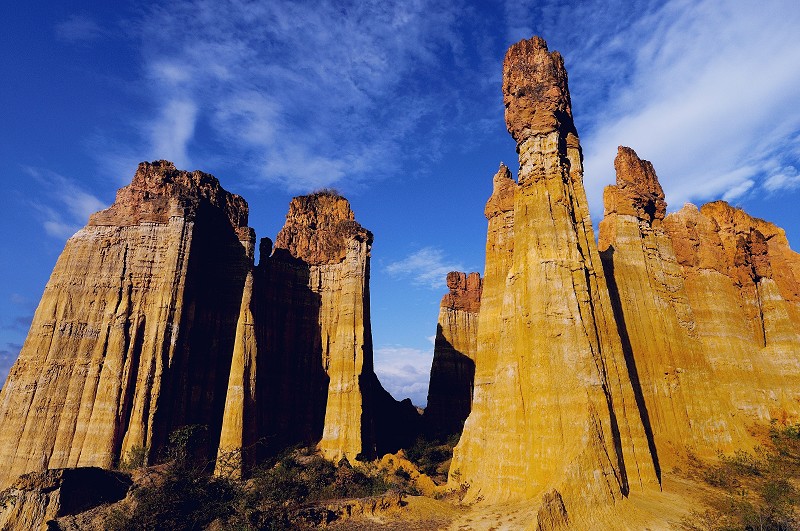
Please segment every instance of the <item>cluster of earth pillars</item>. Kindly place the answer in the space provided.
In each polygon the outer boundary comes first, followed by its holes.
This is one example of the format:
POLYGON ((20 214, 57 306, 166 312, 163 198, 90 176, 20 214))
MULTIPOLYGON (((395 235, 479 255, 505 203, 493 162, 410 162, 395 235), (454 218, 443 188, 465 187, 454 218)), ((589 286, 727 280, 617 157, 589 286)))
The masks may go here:
MULTIPOLYGON (((510 46, 503 63, 504 119, 520 153, 517 179, 501 164, 485 209, 488 225, 484 274, 450 273, 439 316, 427 409, 422 416, 408 399, 398 403, 383 388, 374 373, 369 304, 371 233, 357 222, 347 200, 329 190, 292 199, 284 226, 273 242, 247 227, 248 207, 243 197, 227 192, 209 173, 180 171, 169 161, 142 163, 110 208, 97 213, 67 243, 46 286, 25 344, 0 394, 0 488, 11 487, 22 473, 92 468, 111 469, 134 454, 151 464, 165 454, 172 434, 187 426, 204 426, 208 435, 194 452, 225 477, 246 479, 256 466, 296 445, 314 446, 333 463, 365 463, 413 446, 418 437, 441 438, 460 433, 444 486, 414 472, 413 479, 434 493, 457 492, 459 503, 473 506, 467 517, 440 506, 434 510, 478 524, 500 514, 508 525, 546 529, 602 522, 608 527, 636 528, 651 521, 673 523, 699 507, 704 488, 680 473, 717 456, 745 455, 771 439, 764 434, 793 426, 800 412, 800 255, 790 250, 784 230, 720 201, 667 213, 665 197, 653 166, 622 146, 614 162, 617 182, 604 192, 605 214, 596 240, 583 184, 582 151, 574 123, 564 59, 537 36, 510 46)), ((20 525, 20 505, 3 513, 6 525, 20 525)))

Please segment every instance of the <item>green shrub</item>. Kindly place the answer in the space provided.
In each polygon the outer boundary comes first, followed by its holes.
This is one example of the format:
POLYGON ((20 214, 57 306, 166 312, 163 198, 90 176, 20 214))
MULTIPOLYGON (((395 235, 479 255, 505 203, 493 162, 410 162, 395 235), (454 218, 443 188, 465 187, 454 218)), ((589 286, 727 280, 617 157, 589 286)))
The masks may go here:
POLYGON ((143 446, 133 446, 120 461, 118 467, 119 470, 128 471, 141 468, 147 465, 147 458, 150 450, 143 446))
POLYGON ((770 448, 756 448, 753 454, 737 450, 732 456, 720 456, 717 464, 710 467, 704 466, 695 460, 694 467, 704 471, 702 476, 706 483, 718 488, 721 492, 710 500, 711 508, 704 513, 694 513, 683 525, 684 529, 785 531, 800 529, 797 509, 800 502, 797 489, 797 479, 800 475, 800 426, 779 427, 773 423, 770 432, 770 448))

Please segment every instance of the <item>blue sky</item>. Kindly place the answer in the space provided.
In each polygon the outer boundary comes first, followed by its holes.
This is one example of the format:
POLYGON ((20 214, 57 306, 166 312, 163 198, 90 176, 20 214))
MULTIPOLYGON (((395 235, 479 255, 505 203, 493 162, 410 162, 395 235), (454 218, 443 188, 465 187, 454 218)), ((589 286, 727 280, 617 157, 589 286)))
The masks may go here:
POLYGON ((601 188, 614 180, 613 159, 618 144, 628 145, 655 165, 672 211, 687 201, 698 203, 723 198, 785 228, 794 249, 800 249, 800 33, 800 5, 795 1, 617 1, 377 2, 194 0, 159 2, 31 2, 5 6, 0 22, 0 168, 5 200, 0 216, 0 375, 3 379, 19 350, 48 276, 67 238, 86 222, 89 214, 112 203, 116 189, 129 182, 138 161, 166 158, 185 170, 200 169, 217 175, 226 189, 244 195, 251 207, 251 223, 260 236, 274 237, 282 224, 291 196, 333 186, 349 198, 359 221, 375 233, 372 267, 372 313, 376 371, 390 392, 424 405, 439 301, 445 289, 444 276, 450 270, 483 271, 485 227, 483 207, 500 160, 516 170, 514 143, 505 130, 500 86, 502 57, 509 44, 538 33, 566 57, 576 123, 585 153, 585 179, 595 225, 602 216, 601 188))

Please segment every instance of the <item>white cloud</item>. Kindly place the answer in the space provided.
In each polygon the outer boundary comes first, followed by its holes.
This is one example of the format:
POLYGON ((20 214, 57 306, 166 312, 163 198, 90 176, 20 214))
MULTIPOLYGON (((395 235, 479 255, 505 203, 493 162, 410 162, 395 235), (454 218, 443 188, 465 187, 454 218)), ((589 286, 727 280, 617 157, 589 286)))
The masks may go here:
POLYGON ((423 350, 396 345, 377 347, 374 352, 375 371, 383 387, 392 394, 395 399, 401 400, 408 397, 415 405, 424 406, 427 401, 427 396, 433 352, 432 350, 423 350))
POLYGON ((22 347, 20 344, 6 343, 0 350, 0 382, 5 382, 6 379, 11 367, 16 360, 22 347))
POLYGON ((190 160, 187 149, 187 145, 193 136, 197 117, 197 108, 194 102, 189 99, 175 99, 167 102, 162 110, 161 117, 153 124, 151 136, 153 158, 172 160, 179 168, 190 169, 190 160))
POLYGON ((56 37, 63 41, 72 43, 79 42, 91 41, 103 36, 104 32, 102 28, 91 18, 84 14, 73 14, 65 20, 56 25, 55 29, 56 37))
MULTIPOLYGON (((582 139, 585 152, 585 181, 594 217, 602 213, 602 188, 613 181, 613 160, 618 145, 628 145, 654 164, 671 205, 722 197, 733 199, 754 188, 791 146, 791 137, 800 127, 800 69, 791 67, 800 63, 800 48, 793 46, 800 21, 800 10, 788 3, 777 1, 763 3, 674 0, 643 17, 598 50, 612 58, 621 48, 627 77, 605 101, 593 101, 601 106, 582 139)), ((777 178, 763 183, 767 189, 793 181, 777 178)), ((576 57, 578 73, 592 69, 576 57)))
POLYGON ((755 183, 752 179, 748 179, 735 185, 723 194, 722 199, 726 201, 732 201, 736 199, 741 197, 749 191, 751 190, 755 183))
POLYGON ((795 167, 791 166, 785 166, 771 173, 764 182, 764 188, 771 192, 776 192, 780 190, 791 190, 800 187, 800 175, 795 167))
POLYGON ((106 203, 93 195, 86 192, 74 181, 57 173, 48 170, 31 167, 23 167, 24 172, 38 182, 43 193, 41 197, 46 198, 50 204, 36 203, 32 205, 35 210, 39 212, 45 232, 49 235, 61 239, 65 239, 71 236, 85 224, 91 214, 107 207, 106 203))
POLYGON ((446 274, 452 271, 466 271, 460 263, 454 262, 446 258, 444 252, 440 249, 430 246, 419 249, 403 259, 389 264, 384 270, 392 276, 408 278, 417 285, 431 289, 442 291, 446 288, 446 274))
POLYGON ((413 151, 400 148, 405 138, 443 105, 415 73, 437 74, 436 61, 459 41, 452 29, 458 18, 458 5, 441 6, 429 0, 409 2, 366 1, 346 5, 332 0, 310 3, 282 1, 255 3, 240 0, 183 0, 150 9, 139 23, 149 87, 162 112, 142 131, 149 136, 154 157, 172 158, 179 166, 195 160, 191 146, 196 123, 203 122, 204 132, 225 144, 228 158, 253 169, 254 180, 277 181, 293 192, 341 183, 342 179, 374 179, 397 169, 400 159, 413 151))

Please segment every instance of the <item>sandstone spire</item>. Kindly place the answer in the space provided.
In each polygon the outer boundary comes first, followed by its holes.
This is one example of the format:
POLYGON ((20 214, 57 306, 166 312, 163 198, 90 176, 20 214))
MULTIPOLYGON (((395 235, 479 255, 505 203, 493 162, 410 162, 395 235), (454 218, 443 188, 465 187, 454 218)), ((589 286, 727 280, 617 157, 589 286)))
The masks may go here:
POLYGON ((308 287, 318 298, 320 362, 329 380, 325 405, 322 438, 319 445, 325 456, 336 460, 345 457, 353 459, 373 443, 374 435, 363 430, 369 426, 362 425, 363 397, 361 382, 365 375, 372 372, 372 351, 369 315, 369 263, 372 234, 357 223, 347 200, 335 194, 320 193, 296 198, 291 203, 286 223, 276 239, 276 249, 287 249, 291 256, 304 262, 308 267, 308 287))
POLYGON ((651 163, 640 159, 632 149, 620 146, 615 160, 616 186, 607 186, 604 193, 605 217, 600 223, 599 245, 626 359, 644 421, 651 426, 653 434, 653 451, 663 465, 670 465, 688 450, 699 456, 712 457, 717 454, 753 443, 747 436, 742 418, 732 414, 733 409, 726 397, 718 392, 719 383, 706 357, 686 290, 682 271, 662 222, 666 213, 664 194, 651 163))
POLYGON ((21 352, 0 395, 0 462, 0 486, 5 486, 23 472, 62 467, 87 466, 109 467, 131 450, 142 448, 152 456, 165 444, 167 435, 176 427, 188 424, 208 424, 211 448, 215 446, 222 419, 224 399, 240 301, 248 262, 239 238, 247 236, 247 203, 240 197, 224 191, 215 177, 201 172, 178 171, 171 162, 140 163, 131 184, 119 191, 113 206, 92 216, 88 225, 69 239, 49 280, 21 352))
POLYGON ((461 432, 465 420, 469 414, 471 406, 475 373, 475 359, 477 350, 478 314, 481 299, 482 283, 479 273, 450 272, 447 276, 447 284, 449 291, 443 298, 441 302, 431 370, 427 406, 424 414, 426 431, 432 435, 448 435, 461 432))
POLYGON ((419 415, 410 403, 397 403, 380 385, 373 371, 369 300, 369 262, 373 235, 356 221, 348 200, 333 192, 321 192, 292 199, 284 226, 276 238, 274 252, 270 241, 262 240, 259 263, 248 276, 242 301, 216 472, 240 474, 264 456, 297 444, 317 444, 325 456, 335 461, 345 457, 350 460, 396 450, 400 444, 414 439, 419 415))
MULTIPOLYGON (((560 54, 549 52, 542 38, 535 38, 512 45, 504 60, 503 88, 507 127, 517 142, 520 162, 519 183, 514 189, 513 237, 507 269, 489 263, 491 234, 487 243, 486 292, 480 309, 479 334, 484 331, 484 315, 499 331, 495 347, 497 359, 484 397, 476 379, 475 401, 450 468, 450 482, 470 484, 470 496, 497 499, 538 497, 554 486, 571 516, 587 503, 604 502, 626 495, 631 488, 657 481, 657 471, 627 371, 594 238, 583 185, 580 147, 572 119, 566 74, 560 54), (503 282, 502 297, 489 291, 503 282)), ((476 373, 482 373, 484 346, 479 341, 476 373)))

